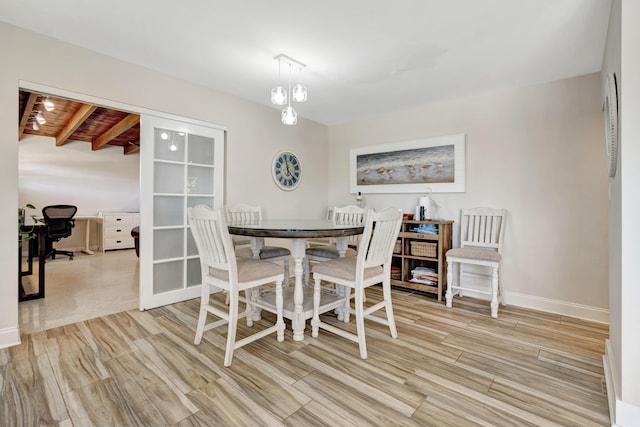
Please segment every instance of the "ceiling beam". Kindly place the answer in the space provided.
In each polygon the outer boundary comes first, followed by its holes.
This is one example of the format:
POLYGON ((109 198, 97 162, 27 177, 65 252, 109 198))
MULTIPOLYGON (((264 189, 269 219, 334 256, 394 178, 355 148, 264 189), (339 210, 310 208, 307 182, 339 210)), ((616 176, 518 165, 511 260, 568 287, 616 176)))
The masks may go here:
POLYGON ((121 134, 140 122, 140 116, 136 114, 130 114, 122 120, 117 124, 108 130, 92 142, 92 150, 97 150, 103 147, 110 141, 116 138, 121 134))
POLYGON ((140 150, 140 141, 138 140, 134 142, 130 142, 128 145, 124 146, 124 155, 125 155, 137 152, 140 150))
POLYGON ((82 125, 97 108, 97 106, 89 104, 83 104, 56 137, 56 146, 61 146, 65 144, 70 136, 82 125))
POLYGON ((28 122, 30 115, 33 110, 34 106, 36 103, 38 95, 34 93, 30 93, 25 106, 19 125, 19 130, 18 141, 22 138, 24 130, 28 122))

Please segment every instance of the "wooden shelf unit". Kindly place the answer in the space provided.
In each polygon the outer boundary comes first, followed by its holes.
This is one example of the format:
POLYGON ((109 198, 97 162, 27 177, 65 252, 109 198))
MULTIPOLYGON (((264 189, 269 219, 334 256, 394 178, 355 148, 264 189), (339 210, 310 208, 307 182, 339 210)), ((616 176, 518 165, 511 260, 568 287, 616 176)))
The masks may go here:
POLYGON ((442 301, 447 285, 447 270, 445 254, 452 246, 452 225, 454 221, 427 221, 406 220, 402 222, 401 229, 398 239, 399 243, 394 250, 392 265, 396 267, 395 272, 400 271, 400 279, 394 278, 393 269, 391 285, 418 290, 424 292, 436 294, 438 301, 442 301), (421 266, 432 268, 437 272, 437 284, 432 285, 421 283, 411 282, 413 269, 421 266), (437 228, 437 234, 430 234, 413 231, 423 224, 434 224, 437 228), (427 255, 424 255, 423 249, 427 249, 427 255))

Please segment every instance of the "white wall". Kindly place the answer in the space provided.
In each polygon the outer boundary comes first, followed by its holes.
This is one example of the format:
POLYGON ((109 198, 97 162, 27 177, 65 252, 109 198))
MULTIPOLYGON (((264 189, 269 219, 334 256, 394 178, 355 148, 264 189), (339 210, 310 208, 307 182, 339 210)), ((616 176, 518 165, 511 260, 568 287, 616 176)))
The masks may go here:
MULTIPOLYGON (((227 128, 226 162, 226 197, 228 203, 246 202, 264 205, 267 216, 274 218, 288 217, 293 209, 300 218, 313 218, 326 209, 327 180, 326 174, 327 154, 327 127, 301 118, 296 126, 288 127, 280 124, 280 110, 256 104, 177 79, 2 23, 0 23, 0 51, 3 57, 0 72, 0 183, 0 235, 8 237, 0 241, 0 269, 3 275, 0 284, 0 347, 18 343, 18 260, 16 256, 16 211, 18 207, 18 88, 20 80, 153 110, 215 123, 227 128), (284 192, 275 186, 270 173, 271 160, 278 150, 287 148, 297 153, 304 167, 301 184, 294 192, 284 192)), ((264 88, 267 97, 269 88, 264 88)))
MULTIPOLYGON (((353 202, 354 198, 349 192, 349 148, 459 133, 466 133, 466 193, 434 193, 433 198, 441 207, 439 216, 458 221, 460 207, 506 207, 508 214, 504 252, 503 279, 509 303, 589 318, 608 322, 607 176, 603 139, 603 123, 599 73, 545 84, 502 91, 390 113, 331 128, 329 136, 329 201, 333 204, 353 202)), ((418 194, 364 194, 368 207, 396 206, 413 213, 418 194)), ((455 232, 454 245, 459 245, 455 232)))

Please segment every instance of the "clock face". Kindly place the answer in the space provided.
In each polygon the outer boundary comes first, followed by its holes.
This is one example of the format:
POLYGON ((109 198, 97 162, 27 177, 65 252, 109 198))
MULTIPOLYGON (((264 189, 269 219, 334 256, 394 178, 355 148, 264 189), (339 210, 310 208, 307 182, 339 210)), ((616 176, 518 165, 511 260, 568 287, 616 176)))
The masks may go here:
POLYGON ((281 188, 288 191, 295 189, 299 185, 301 177, 301 165, 296 155, 287 151, 282 151, 277 154, 274 159, 272 169, 272 175, 277 185, 281 188))

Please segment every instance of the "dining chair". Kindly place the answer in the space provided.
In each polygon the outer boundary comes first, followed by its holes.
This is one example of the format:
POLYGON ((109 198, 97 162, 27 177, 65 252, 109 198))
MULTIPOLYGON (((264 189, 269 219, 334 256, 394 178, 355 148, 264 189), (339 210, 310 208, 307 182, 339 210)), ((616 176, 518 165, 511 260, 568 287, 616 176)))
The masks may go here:
MULTIPOLYGON (((236 225, 259 224, 262 219, 262 210, 260 206, 254 206, 246 204, 239 204, 234 206, 225 208, 226 218, 229 225, 236 225)), ((291 254, 290 250, 286 248, 277 246, 264 246, 264 239, 260 238, 262 246, 258 255, 258 259, 273 261, 283 261, 285 278, 283 283, 286 288, 289 284, 289 262, 291 254)), ((233 236, 235 240, 236 252, 236 256, 240 258, 255 258, 252 248, 245 245, 251 241, 242 237, 244 236, 233 236)))
MULTIPOLYGON (((305 258, 303 266, 304 272, 304 281, 305 285, 309 285, 310 269, 310 263, 313 262, 317 263, 339 258, 340 256, 336 243, 335 242, 330 244, 322 246, 312 246, 307 248, 305 252, 305 258)), ((343 207, 335 207, 330 210, 333 223, 337 225, 362 225, 365 209, 351 205, 343 207)), ((344 256, 356 256, 358 252, 354 248, 357 248, 360 237, 359 235, 347 237, 347 248, 344 256)))
POLYGON ((491 295, 491 317, 497 318, 499 303, 506 304, 501 277, 501 272, 503 237, 506 220, 506 209, 475 208, 475 209, 461 209, 460 247, 451 249, 446 252, 447 269, 447 288, 445 296, 446 306, 450 308, 452 304, 453 295, 457 293, 461 298, 464 290, 491 295), (465 286, 463 279, 465 275, 465 265, 472 265, 491 269, 491 274, 487 275, 477 271, 472 272, 474 277, 486 277, 491 279, 491 287, 489 291, 475 287, 465 286), (456 275, 453 268, 458 265, 458 272, 456 275))
POLYGON ((317 338, 320 327, 359 344, 360 355, 362 359, 367 359, 367 352, 364 325, 365 318, 388 326, 393 339, 398 337, 392 308, 390 279, 392 254, 395 243, 399 233, 402 220, 402 211, 395 208, 388 208, 379 212, 366 208, 364 216, 364 229, 357 256, 338 258, 313 265, 314 289, 312 327, 312 336, 317 338), (344 322, 348 324, 350 312, 355 312, 357 336, 351 333, 320 320, 320 314, 344 306, 344 322), (320 305, 323 280, 344 286, 347 290, 344 296, 320 305), (364 308, 364 289, 378 283, 382 283, 383 301, 364 308), (370 315, 383 307, 386 311, 386 319, 370 315), (354 311, 350 306, 352 288, 355 294, 354 311))
POLYGON ((189 224, 200 258, 202 285, 200 308, 194 343, 198 346, 205 331, 228 323, 227 341, 223 366, 231 365, 234 350, 276 331, 278 341, 282 342, 284 338, 285 325, 283 317, 283 307, 282 284, 284 276, 281 266, 272 262, 249 258, 237 258, 228 229, 224 211, 220 209, 215 210, 203 205, 188 208, 189 224), (253 325, 252 313, 255 306, 276 314, 276 321, 274 325, 236 341, 237 320, 246 317, 249 328, 253 325), (264 305, 252 297, 251 289, 275 282, 275 309, 264 305), (210 292, 224 289, 229 297, 228 311, 224 311, 210 303, 210 292), (206 324, 208 313, 218 316, 220 320, 206 324), (245 311, 239 315, 238 310, 238 302, 245 302, 245 311), (240 297, 240 291, 245 291, 245 298, 240 297))

